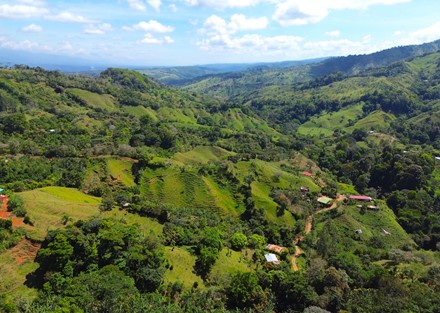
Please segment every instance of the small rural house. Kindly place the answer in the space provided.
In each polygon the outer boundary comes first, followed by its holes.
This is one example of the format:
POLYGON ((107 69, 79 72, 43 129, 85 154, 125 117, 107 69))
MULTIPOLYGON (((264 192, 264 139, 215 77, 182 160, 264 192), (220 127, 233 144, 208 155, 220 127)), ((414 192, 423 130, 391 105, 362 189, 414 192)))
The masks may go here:
POLYGON ((265 254, 266 261, 269 263, 277 264, 281 264, 280 263, 276 255, 271 253, 269 254, 265 254))
POLYGON ((326 196, 322 196, 317 199, 318 203, 319 203, 325 206, 330 206, 332 204, 333 200, 333 199, 326 196))
POLYGON ((308 177, 312 177, 313 175, 313 174, 307 171, 303 171, 302 173, 301 171, 301 174, 308 177))
POLYGON ((362 201, 369 202, 373 200, 372 198, 368 196, 358 195, 350 195, 349 198, 357 201, 362 201))

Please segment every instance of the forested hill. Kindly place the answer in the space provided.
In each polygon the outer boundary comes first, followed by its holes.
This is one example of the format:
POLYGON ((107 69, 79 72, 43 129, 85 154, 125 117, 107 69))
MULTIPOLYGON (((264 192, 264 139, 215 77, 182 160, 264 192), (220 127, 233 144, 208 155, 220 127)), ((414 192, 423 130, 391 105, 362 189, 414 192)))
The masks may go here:
POLYGON ((233 73, 248 80, 236 89, 234 79, 215 88, 228 99, 170 88, 139 72, 112 68, 101 73, 99 77, 73 76, 22 66, 0 69, 0 185, 3 194, 0 214, 0 311, 25 313, 56 312, 118 313, 127 312, 340 312, 440 312, 440 290, 440 53, 436 52, 365 70, 355 75, 334 73, 305 81, 291 75, 289 70, 233 73))
POLYGON ((244 102, 250 98, 255 94, 260 94, 266 91, 268 92, 275 87, 284 86, 288 86, 294 88, 299 83, 307 82, 315 80, 329 80, 340 79, 345 76, 356 75, 370 69, 378 68, 389 65, 394 62, 402 61, 406 59, 416 57, 435 52, 440 50, 440 40, 419 45, 397 47, 366 55, 352 55, 344 57, 329 58, 320 62, 306 64, 295 68, 273 69, 268 69, 260 68, 234 73, 228 73, 197 78, 193 81, 186 84, 183 89, 189 91, 193 91, 236 101, 244 102))
POLYGON ((254 63, 222 64, 218 64, 187 66, 165 67, 146 69, 140 69, 138 71, 166 84, 176 86, 180 86, 205 76, 226 73, 234 73, 248 70, 265 69, 265 70, 272 69, 292 68, 307 64, 317 63, 326 58, 319 58, 317 59, 295 61, 290 61, 267 63, 254 63))

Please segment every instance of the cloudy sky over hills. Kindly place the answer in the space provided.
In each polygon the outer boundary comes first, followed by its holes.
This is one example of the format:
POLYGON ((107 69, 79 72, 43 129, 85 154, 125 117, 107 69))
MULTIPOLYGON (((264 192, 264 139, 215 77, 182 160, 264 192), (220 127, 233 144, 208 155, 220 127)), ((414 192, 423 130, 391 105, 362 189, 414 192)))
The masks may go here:
POLYGON ((33 52, 36 59, 42 54, 72 57, 108 64, 131 65, 168 65, 295 60, 329 56, 368 53, 398 45, 415 44, 440 39, 440 1, 434 0, 261 0, 103 0, 90 1, 78 0, 17 0, 13 1, 0 1, 0 50, 9 54, 13 63, 14 53, 33 52))

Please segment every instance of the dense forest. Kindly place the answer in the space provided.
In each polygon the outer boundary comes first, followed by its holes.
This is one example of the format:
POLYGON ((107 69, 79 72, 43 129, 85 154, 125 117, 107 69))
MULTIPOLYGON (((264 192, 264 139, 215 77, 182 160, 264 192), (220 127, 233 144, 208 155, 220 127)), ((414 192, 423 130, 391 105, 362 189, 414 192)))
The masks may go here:
POLYGON ((435 45, 402 47, 369 56, 338 58, 291 68, 257 69, 211 76, 175 90, 139 72, 115 68, 106 69, 96 77, 72 75, 19 65, 0 69, 0 186, 8 199, 0 213, 0 270, 4 279, 0 284, 0 312, 436 312, 440 311, 440 61, 440 53, 435 45), (384 60, 374 66, 362 66, 377 58, 384 60))

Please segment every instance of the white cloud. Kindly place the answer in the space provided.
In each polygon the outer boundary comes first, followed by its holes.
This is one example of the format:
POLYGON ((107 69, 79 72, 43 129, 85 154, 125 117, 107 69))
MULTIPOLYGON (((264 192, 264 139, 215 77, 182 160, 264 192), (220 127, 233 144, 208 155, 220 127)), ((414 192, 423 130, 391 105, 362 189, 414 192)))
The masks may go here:
POLYGON ((269 22, 266 17, 254 18, 248 18, 244 15, 240 14, 233 14, 228 22, 217 15, 213 15, 206 19, 204 26, 200 31, 201 33, 214 34, 224 34, 226 33, 233 34, 237 32, 242 31, 259 30, 267 28, 269 22))
POLYGON ((160 8, 162 4, 162 1, 160 0, 148 0, 148 4, 156 11, 160 11, 160 8))
POLYGON ((142 40, 139 41, 139 43, 148 44, 156 44, 160 45, 165 44, 170 44, 174 42, 174 41, 171 37, 167 36, 166 36, 159 38, 154 37, 151 33, 147 33, 142 40))
POLYGON ((280 25, 285 26, 292 26, 303 25, 312 23, 316 23, 323 19, 327 16, 329 12, 328 8, 324 5, 320 5, 318 1, 314 0, 304 1, 295 0, 291 1, 288 1, 278 4, 275 12, 272 18, 277 21, 280 25))
POLYGON ((225 51, 242 54, 247 53, 255 53, 260 54, 268 52, 274 52, 279 53, 287 50, 290 51, 295 51, 300 49, 299 43, 303 41, 303 38, 296 36, 278 36, 268 37, 256 34, 249 34, 239 37, 232 37, 226 34, 219 34, 200 41, 197 44, 201 49, 211 51, 225 51))
POLYGON ((61 22, 65 22, 84 23, 91 23, 94 21, 80 15, 76 15, 72 13, 67 11, 63 11, 56 15, 51 15, 45 16, 46 19, 61 22))
POLYGON ((174 28, 170 26, 164 25, 154 20, 151 20, 147 22, 143 21, 130 27, 124 26, 123 29, 127 31, 133 31, 137 30, 144 31, 148 33, 165 33, 174 31, 174 28))
POLYGON ((171 12, 176 13, 178 10, 177 6, 174 4, 170 4, 168 7, 171 12))
POLYGON ((79 55, 84 56, 89 54, 83 49, 73 46, 70 42, 66 42, 59 44, 51 45, 38 43, 30 40, 17 41, 9 40, 8 38, 2 37, 0 39, 0 48, 10 49, 18 51, 39 52, 53 54, 59 54, 73 56, 77 56, 79 55))
POLYGON ((4 5, 0 5, 0 18, 21 19, 25 18, 29 18, 41 16, 49 12, 47 9, 43 7, 33 6, 24 4, 14 5, 2 4, 4 5))
POLYGON ((88 34, 98 35, 102 35, 106 33, 107 32, 112 30, 112 25, 107 23, 104 23, 100 24, 92 24, 85 27, 84 32, 88 34))
POLYGON ((207 7, 220 9, 231 8, 242 8, 247 7, 254 6, 260 2, 260 0, 185 0, 186 3, 191 6, 207 7))
POLYGON ((277 3, 276 10, 272 17, 282 26, 295 26, 316 23, 327 17, 330 12, 334 10, 345 10, 349 9, 356 10, 363 10, 367 9, 371 6, 378 5, 390 5, 408 2, 412 0, 330 0, 309 0, 305 1, 301 0, 285 0, 277 3))
POLYGON ((132 8, 139 11, 145 11, 146 9, 146 4, 141 0, 126 0, 131 8, 132 8))
POLYGON ((326 32, 326 36, 327 35, 331 37, 339 37, 341 33, 340 32, 339 30, 336 30, 332 31, 326 32))
POLYGON ((428 27, 414 31, 409 34, 409 40, 413 43, 420 43, 432 41, 439 39, 440 39, 440 21, 438 21, 438 22, 428 27))
POLYGON ((31 33, 35 33, 42 32, 43 30, 43 28, 39 25, 33 24, 31 24, 26 26, 21 29, 24 32, 31 33))

